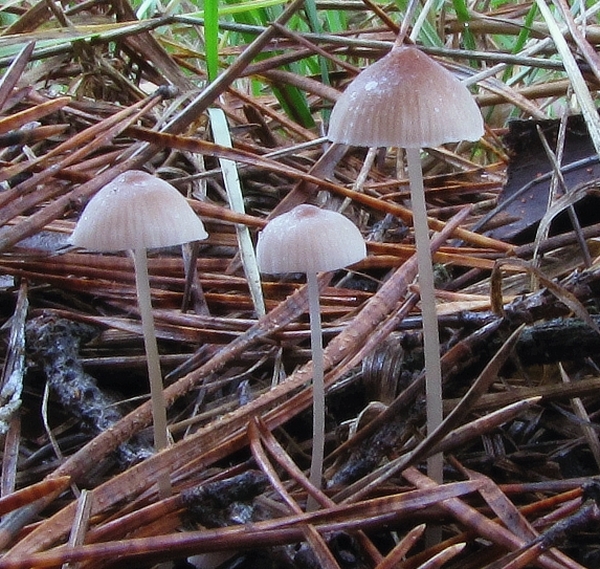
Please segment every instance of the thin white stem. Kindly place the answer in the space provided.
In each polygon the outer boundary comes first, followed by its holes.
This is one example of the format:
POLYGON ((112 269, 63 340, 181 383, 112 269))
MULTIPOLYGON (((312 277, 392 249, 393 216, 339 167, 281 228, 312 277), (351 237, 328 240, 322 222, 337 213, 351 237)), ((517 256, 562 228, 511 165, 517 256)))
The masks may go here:
MULTIPOLYGON (((418 278, 420 293, 423 324, 425 370, 426 380, 427 433, 431 434, 441 423, 443 419, 442 398, 442 381, 438 324, 435 300, 433 265, 430 247, 430 242, 419 148, 407 148, 406 152, 417 254, 418 266, 418 278)), ((439 454, 429 458, 428 464, 428 475, 438 483, 442 483, 443 456, 439 454)))
MULTIPOLYGON (((168 444, 166 407, 164 398, 162 377, 152 309, 146 250, 142 248, 133 250, 133 254, 138 305, 140 311, 149 378, 153 421, 154 443, 156 452, 166 448, 168 444)), ((171 488, 168 476, 160 476, 158 481, 159 489, 160 498, 168 497, 171 493, 171 488)))
MULTIPOLYGON (((307 280, 311 338, 311 347, 313 370, 313 443, 309 481, 317 488, 321 488, 324 454, 325 422, 325 395, 324 380, 323 347, 320 310, 318 281, 316 273, 307 273, 307 280)), ((312 511, 318 507, 317 503, 309 498, 307 509, 312 511)))

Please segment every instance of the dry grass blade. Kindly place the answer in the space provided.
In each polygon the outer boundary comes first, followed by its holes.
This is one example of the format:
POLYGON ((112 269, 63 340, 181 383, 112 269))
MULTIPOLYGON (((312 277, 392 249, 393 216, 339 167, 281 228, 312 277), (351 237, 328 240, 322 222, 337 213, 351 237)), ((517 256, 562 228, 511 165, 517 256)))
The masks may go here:
POLYGON ((534 253, 534 258, 536 257, 540 246, 543 241, 542 236, 549 231, 551 224, 556 217, 558 215, 566 209, 571 208, 587 195, 598 194, 600 191, 597 186, 596 180, 590 184, 583 184, 578 187, 571 188, 568 193, 555 201, 548 209, 541 220, 536 233, 536 239, 534 253))
MULTIPOLYGON (((89 500, 89 494, 87 490, 83 490, 78 499, 78 505, 73 526, 71 532, 68 543, 70 547, 81 545, 85 542, 89 523, 89 516, 91 508, 91 504, 89 500)), ((70 564, 66 564, 62 566, 65 569, 79 569, 80 565, 70 564)))
POLYGON ((575 41, 578 47, 589 66, 592 73, 596 76, 597 80, 600 80, 600 58, 579 26, 573 17, 571 9, 565 0, 555 0, 554 4, 559 7, 562 16, 568 28, 569 32, 575 41))
MULTIPOLYGON (((259 271, 248 226, 236 224, 236 232, 241 259, 244 270, 257 316, 263 316, 266 312, 259 271)), ((243 199, 243 195, 236 163, 222 158, 220 163, 230 208, 238 214, 245 214, 245 209, 243 199)), ((208 109, 214 140, 223 146, 231 147, 232 143, 228 124, 224 112, 220 109, 208 109)))
POLYGON ((562 60, 585 119, 591 139, 597 152, 600 152, 600 119, 597 112, 590 92, 586 84, 583 76, 577 64, 574 56, 555 19, 546 3, 541 0, 536 0, 536 4, 543 16, 549 28, 550 33, 562 60))

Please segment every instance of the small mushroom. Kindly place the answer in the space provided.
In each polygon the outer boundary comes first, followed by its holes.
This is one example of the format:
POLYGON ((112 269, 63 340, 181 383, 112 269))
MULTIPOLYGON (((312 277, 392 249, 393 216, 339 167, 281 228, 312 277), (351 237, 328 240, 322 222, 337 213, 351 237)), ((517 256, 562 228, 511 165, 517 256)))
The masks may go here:
POLYGON ((448 70, 415 46, 393 46, 391 51, 379 60, 363 70, 348 86, 338 99, 332 111, 327 137, 334 142, 355 146, 416 148, 433 147, 449 142, 464 140, 477 141, 484 133, 483 121, 480 111, 469 90, 448 70))
MULTIPOLYGON (((406 149, 407 162, 417 251, 424 337, 427 402, 427 428, 429 434, 442 423, 442 384, 438 325, 435 304, 434 283, 425 198, 419 149, 461 140, 476 141, 483 135, 484 129, 482 116, 470 92, 452 73, 414 46, 395 45, 388 54, 362 71, 350 84, 335 104, 331 114, 328 136, 333 142, 350 145, 373 147, 401 147, 406 149)), ((441 481, 441 461, 436 464, 429 472, 436 480, 441 481)))
POLYGON ((257 260, 261 272, 274 274, 279 273, 301 272, 307 275, 313 370, 313 444, 310 475, 310 481, 317 488, 321 487, 324 451, 325 423, 325 399, 322 337, 317 272, 336 270, 357 262, 366 256, 366 245, 359 230, 348 218, 337 212, 321 209, 312 205, 303 204, 271 220, 260 233, 257 246, 257 260))
POLYGON ((160 248, 204 239, 208 236, 201 221, 181 194, 170 184, 145 172, 132 170, 123 173, 101 189, 86 206, 71 236, 71 243, 78 247, 104 252, 132 250, 134 263, 138 304, 140 311, 150 384, 153 419, 155 449, 160 450, 168 445, 167 420, 163 392, 163 386, 151 302, 146 250, 152 248, 160 248))

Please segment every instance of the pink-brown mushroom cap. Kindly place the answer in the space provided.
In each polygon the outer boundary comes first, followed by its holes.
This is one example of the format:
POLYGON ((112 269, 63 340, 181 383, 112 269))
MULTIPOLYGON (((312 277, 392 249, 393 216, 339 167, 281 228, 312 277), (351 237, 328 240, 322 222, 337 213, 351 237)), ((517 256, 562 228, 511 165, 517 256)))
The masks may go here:
POLYGON ((88 203, 71 237, 71 243, 76 246, 97 251, 114 251, 142 248, 146 249, 165 247, 203 239, 208 236, 201 221, 181 194, 169 183, 143 171, 130 170, 121 174, 101 189, 88 203))
POLYGON ((362 71, 350 84, 337 101, 331 114, 328 136, 333 142, 357 146, 418 148, 423 147, 434 147, 444 143, 464 140, 477 141, 484 133, 483 120, 480 111, 469 90, 448 70, 414 46, 399 46, 393 48, 388 54, 362 71))
POLYGON ((257 260, 261 271, 265 273, 307 272, 332 271, 357 262, 366 256, 366 247, 360 231, 348 218, 337 212, 321 209, 315 206, 303 204, 271 220, 265 227, 259 236, 257 247, 257 260))

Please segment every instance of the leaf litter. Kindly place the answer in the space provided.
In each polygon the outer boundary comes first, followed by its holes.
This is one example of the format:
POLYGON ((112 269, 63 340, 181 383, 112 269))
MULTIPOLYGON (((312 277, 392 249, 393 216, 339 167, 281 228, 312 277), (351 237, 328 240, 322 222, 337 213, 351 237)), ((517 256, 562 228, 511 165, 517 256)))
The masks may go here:
POLYGON ((161 564, 232 567, 592 567, 598 564, 597 418, 598 410, 598 225, 593 205, 597 167, 593 118, 570 108, 572 83, 594 94, 598 72, 593 46, 600 40, 595 12, 566 14, 563 1, 549 15, 573 28, 586 84, 573 67, 557 65, 547 12, 525 25, 531 5, 475 2, 471 11, 459 11, 461 2, 439 8, 440 29, 425 24, 417 42, 469 82, 486 118, 487 133, 479 143, 426 150, 423 157, 430 221, 438 234, 433 243, 443 355, 445 421, 435 434, 424 438, 423 358, 412 220, 401 156, 393 150, 370 152, 327 144, 320 129, 334 100, 356 72, 390 49, 403 14, 369 2, 316 3, 313 7, 328 26, 317 32, 306 27, 300 0, 220 22, 220 76, 206 84, 202 17, 177 11, 138 17, 129 2, 9 4, 2 8, 0 103, 0 257, 3 335, 1 519, 2 567, 149 567, 161 564), (125 254, 103 255, 74 250, 67 240, 87 200, 120 172, 141 167, 175 184, 206 224, 210 237, 195 250, 162 249, 149 258, 153 299, 172 443, 158 455, 148 451, 151 418, 131 259, 125 254), (368 257, 349 269, 321 276, 328 416, 324 490, 313 488, 305 477, 310 459, 311 364, 305 287, 296 275, 261 280, 266 314, 258 317, 240 256, 240 229, 247 247, 268 219, 304 202, 344 211, 368 237, 368 257), (220 166, 225 160, 236 166, 243 199, 233 212, 220 166), (444 484, 435 484, 422 473, 426 457, 445 452, 444 484), (209 116, 226 116, 231 145, 211 141, 209 116), (529 195, 512 210, 503 206, 504 196, 526 186, 529 195), (167 474, 174 496, 158 500, 156 481, 167 474), (440 528, 437 541, 422 537, 425 528, 440 528), (306 513, 308 494, 321 508, 306 513), (568 134, 561 139, 561 122, 568 113, 568 134), (538 136, 545 130, 553 159, 538 136), (586 18, 585 35, 576 25, 586 18))

